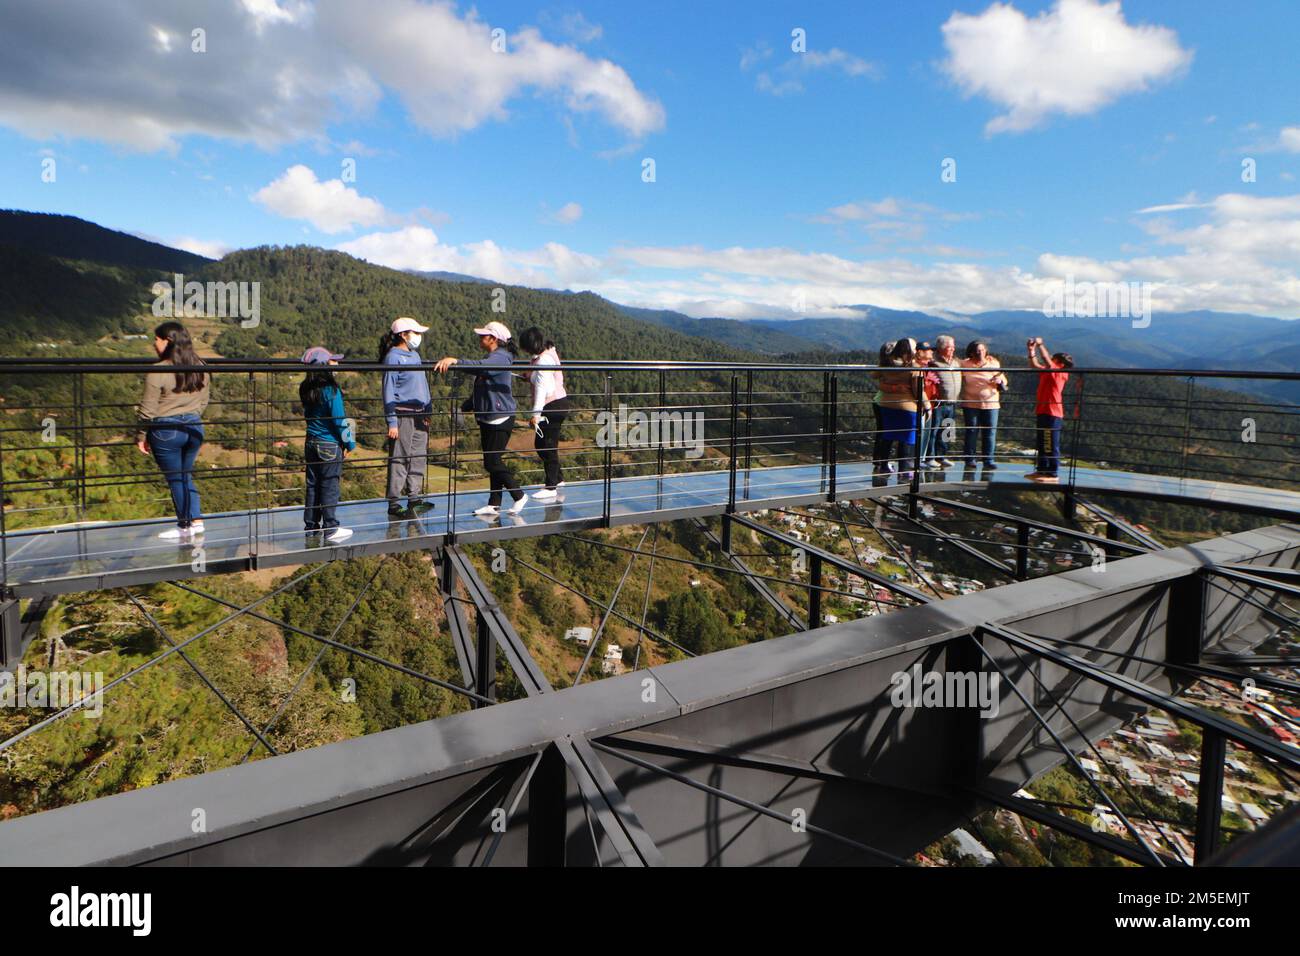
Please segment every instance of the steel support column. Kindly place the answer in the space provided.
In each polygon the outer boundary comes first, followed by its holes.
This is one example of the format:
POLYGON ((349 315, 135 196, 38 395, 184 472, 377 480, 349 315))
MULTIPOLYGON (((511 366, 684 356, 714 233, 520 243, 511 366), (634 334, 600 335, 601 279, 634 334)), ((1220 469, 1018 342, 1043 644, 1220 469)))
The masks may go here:
POLYGON ((1217 849, 1220 840, 1222 803, 1226 749, 1226 741, 1223 735, 1209 728, 1205 728, 1202 735, 1201 759, 1198 790, 1195 844, 1194 849, 1196 863, 1203 863, 1212 856, 1217 849))

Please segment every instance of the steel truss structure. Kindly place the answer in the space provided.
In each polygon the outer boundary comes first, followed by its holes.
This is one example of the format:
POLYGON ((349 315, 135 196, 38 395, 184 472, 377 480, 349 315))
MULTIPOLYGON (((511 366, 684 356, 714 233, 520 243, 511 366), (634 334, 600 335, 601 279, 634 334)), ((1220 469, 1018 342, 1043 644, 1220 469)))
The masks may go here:
MULTIPOLYGON (((1277 661, 1248 651, 1277 625, 1296 626, 1285 599, 1296 597, 1300 528, 1285 525, 1214 540, 1194 549, 1157 549, 950 498, 924 495, 922 501, 1016 527, 1015 564, 987 559, 1014 583, 946 601, 741 514, 723 515, 721 532, 702 526, 716 552, 688 563, 740 575, 799 627, 791 636, 580 685, 591 652, 568 689, 553 688, 462 546, 438 548, 434 562, 464 686, 455 686, 336 640, 373 582, 378 566, 329 634, 312 633, 258 611, 266 601, 327 566, 321 563, 248 604, 238 605, 181 581, 171 585, 230 609, 224 619, 182 640, 168 633, 129 587, 124 597, 164 639, 166 650, 119 681, 174 655, 184 661, 255 738, 241 766, 0 824, 0 860, 81 863, 299 862, 622 865, 818 862, 909 866, 920 848, 989 807, 1000 807, 1141 865, 1174 866, 1213 861, 1221 844, 1220 813, 1227 746, 1247 747, 1287 774, 1300 772, 1295 749, 1178 699, 1181 688, 1206 676, 1295 694, 1298 685, 1257 671, 1277 661), (1023 783, 1064 761, 1089 780, 1077 756, 1086 751, 1109 770, 1110 761, 1092 742, 1145 708, 1159 708, 1197 726, 1203 739, 1193 860, 1170 841, 1156 849, 1144 834, 1171 826, 1126 786, 1121 802, 1094 781, 1097 802, 1120 820, 1128 840, 1084 825, 1057 806, 1023 796, 1023 783), (267 735, 327 651, 348 653, 468 698, 474 711, 311 750, 247 762, 260 749, 275 754, 267 735), (321 645, 269 722, 260 727, 240 711, 185 652, 186 647, 245 613, 311 639, 321 645), (957 711, 906 713, 888 705, 885 672, 902 673, 919 664, 935 670, 996 673, 1007 691, 992 722, 957 711), (1031 528, 1116 554, 1100 588, 1086 569, 1026 581, 1031 528), (818 628, 822 595, 827 568, 893 594, 889 615, 818 628), (762 574, 729 549, 736 527, 807 555, 806 581, 762 574), (183 805, 223 809, 214 831, 199 836, 165 824, 183 805), (496 676, 502 663, 518 678, 526 699, 496 704, 496 676), (808 623, 776 595, 772 582, 808 589, 808 623), (316 836, 325 818, 337 832, 323 845, 316 836), (361 775, 340 772, 348 763, 367 768, 361 775)), ((677 644, 614 606, 635 562, 651 560, 648 525, 636 549, 574 534, 575 539, 629 554, 618 588, 606 601, 586 594, 520 558, 520 566, 576 592, 655 643, 677 644)), ((876 502, 884 516, 969 554, 977 549, 936 522, 915 519, 902 495, 876 502)), ((854 502, 840 502, 822 520, 894 534, 854 502)), ((69 707, 0 744, 4 749, 73 711, 69 707)), ((1258 835, 1240 837, 1230 859, 1246 859, 1258 835)))
MULTIPOLYGON (((104 693, 168 659, 181 660, 248 732, 251 744, 238 766, 0 823, 0 863, 171 865, 247 864, 592 865, 916 864, 919 851, 990 808, 1005 809, 1134 863, 1153 867, 1258 862, 1300 863, 1292 835, 1300 826, 1297 809, 1223 847, 1222 804, 1229 747, 1249 749, 1295 788, 1300 750, 1186 701, 1183 692, 1198 680, 1212 679, 1294 695, 1300 683, 1260 671, 1292 660, 1255 651, 1280 630, 1300 627, 1300 526, 1289 522, 1174 548, 1080 495, 1111 492, 1283 518, 1300 495, 1225 500, 1227 485, 1129 475, 1061 486, 1061 524, 962 500, 952 492, 975 489, 1012 496, 1034 488, 1029 482, 948 477, 878 486, 840 458, 835 416, 828 411, 814 483, 750 494, 779 469, 752 467, 754 435, 733 374, 727 474, 712 476, 714 497, 660 467, 654 504, 620 515, 607 455, 598 513, 534 526, 413 533, 360 548, 318 548, 305 571, 243 605, 194 586, 192 578, 305 561, 302 552, 216 560, 194 574, 159 568, 80 572, 56 579, 11 581, 0 611, 0 665, 21 661, 54 594, 112 587, 167 645, 158 655, 104 686, 104 693), (386 659, 338 639, 380 574, 382 559, 328 634, 273 618, 260 607, 341 559, 429 550, 460 675, 459 685, 386 659), (462 713, 307 750, 277 754, 271 731, 331 650, 456 694, 470 705, 462 713), (699 656, 647 623, 655 569, 673 562, 741 577, 790 629, 788 636, 699 656), (570 686, 554 687, 470 555, 484 541, 503 548, 519 569, 581 597, 600 612, 600 622, 570 686), (1127 785, 1097 741, 1153 707, 1196 727, 1202 739, 1192 851, 1170 835, 1176 826, 1127 785), (308 639, 319 646, 269 720, 256 722, 222 691, 186 648, 244 615, 308 639), (627 557, 610 595, 586 594, 555 572, 509 552, 512 539, 549 533, 627 557), (899 674, 985 680, 997 689, 991 714, 971 706, 899 706, 891 694, 899 674), (902 542, 910 535, 943 544, 1006 583, 947 599, 902 542), (169 633, 134 588, 154 580, 209 601, 229 613, 186 638, 169 633), (1105 558, 1103 575, 1088 567, 1034 578, 1030 570, 1038 534, 1072 541, 1105 558), (602 632, 613 619, 639 634, 631 673, 585 681, 602 632), (1014 529, 1013 558, 1003 560, 924 512, 928 505, 1014 529), (1096 793, 1093 808, 1033 799, 1022 788, 1065 763, 1096 793), (843 529, 854 557, 827 550, 760 520, 772 508, 843 529), (828 571, 863 582, 876 615, 823 627, 826 596, 859 596, 828 581, 828 571), (854 528, 875 531, 922 584, 914 586, 867 566, 851 539, 854 528), (806 559, 806 578, 781 577, 735 546, 738 531, 806 559), (691 520, 711 550, 687 559, 658 550, 660 524, 691 520), (618 610, 635 566, 646 568, 640 615, 618 610), (634 548, 585 533, 619 525, 645 526, 634 548), (1118 821, 1120 833, 1101 832, 1065 812, 1101 809, 1118 821), (645 642, 673 649, 685 659, 642 667, 645 642), (1111 773, 1122 793, 1110 793, 1081 763, 1089 758, 1111 773), (523 691, 520 700, 498 701, 498 679, 507 671, 523 691), (807 615, 781 597, 777 587, 807 591, 807 615), (1080 511, 1105 526, 1104 536, 1080 526, 1080 511), (195 808, 204 810, 206 829, 191 827, 195 808)), ((85 706, 85 701, 55 712, 0 744, 0 753, 85 706)), ((827 375, 824 406, 839 402, 836 378, 827 375)))

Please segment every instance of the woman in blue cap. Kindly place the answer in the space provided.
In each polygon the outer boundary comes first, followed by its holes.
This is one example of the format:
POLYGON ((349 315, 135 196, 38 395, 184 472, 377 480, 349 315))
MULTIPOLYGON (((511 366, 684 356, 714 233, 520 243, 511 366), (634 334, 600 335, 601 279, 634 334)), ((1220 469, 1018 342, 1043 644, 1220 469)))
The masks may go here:
POLYGON ((306 464, 306 486, 304 516, 305 530, 308 535, 323 534, 325 542, 338 543, 352 536, 353 530, 339 525, 335 509, 339 501, 343 459, 356 448, 351 421, 345 418, 342 392, 330 368, 344 357, 323 347, 312 347, 303 354, 301 361, 311 367, 298 388, 307 426, 304 453, 306 464))

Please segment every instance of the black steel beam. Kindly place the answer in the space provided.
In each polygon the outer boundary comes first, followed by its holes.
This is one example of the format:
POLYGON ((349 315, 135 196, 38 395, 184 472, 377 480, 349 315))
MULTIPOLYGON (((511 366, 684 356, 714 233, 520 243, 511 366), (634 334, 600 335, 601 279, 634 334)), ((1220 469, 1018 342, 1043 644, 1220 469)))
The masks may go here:
POLYGON ((1103 685, 1126 694, 1149 705, 1166 711, 1204 728, 1216 730, 1228 738, 1254 751, 1288 766, 1300 768, 1300 752, 1232 721, 1199 707, 1184 702, 1125 675, 1112 673, 1088 661, 1060 651, 1039 639, 1000 624, 987 623, 981 629, 1002 640, 1082 674, 1103 685))
MULTIPOLYGON (((797 613, 778 597, 765 580, 757 575, 742 559, 731 551, 730 543, 718 537, 703 519, 695 519, 698 527, 732 565, 738 571, 743 574, 750 585, 778 614, 795 631, 807 630, 809 626, 797 613)), ((729 537, 730 516, 723 516, 723 524, 729 537)))
MULTIPOLYGON (((975 505, 957 500, 924 494, 917 496, 922 500, 954 509, 973 513, 1008 523, 1014 523, 1047 532, 1104 546, 1108 543, 1106 538, 1076 529, 1018 515, 1014 515, 984 506, 975 505)), ((1134 554, 1146 553, 1160 548, 1152 548, 1121 542, 1109 542, 1113 545, 1134 554)))
POLYGON ((943 543, 949 544, 971 557, 977 560, 1011 580, 1017 580, 1016 571, 1012 566, 984 552, 956 536, 942 530, 920 518, 909 515, 906 510, 900 509, 886 502, 882 502, 882 506, 890 515, 912 523, 926 532, 942 539, 943 543))
POLYGON ((468 623, 462 609, 456 587, 455 568, 447 557, 446 548, 441 548, 434 554, 440 589, 453 646, 461 672, 464 685, 469 688, 477 685, 475 666, 475 642, 471 637, 468 623))
POLYGON ((826 563, 842 571, 872 582, 920 603, 930 603, 935 599, 916 589, 892 580, 881 574, 857 564, 845 558, 806 542, 795 539, 784 533, 740 515, 733 515, 732 520, 781 542, 792 548, 799 548, 811 555, 818 555, 826 563))
MULTIPOLYGON (((1015 797, 1008 797, 986 789, 977 789, 972 791, 982 800, 1062 832, 1074 838, 1107 851, 1121 858, 1140 865, 1150 865, 1152 860, 1139 844, 1121 839, 1110 834, 1094 832, 1091 827, 1069 817, 1045 809, 1035 802, 1015 797)), ((1175 857, 1157 851, 1160 862, 1167 866, 1182 866, 1182 862, 1175 857)))
MULTIPOLYGON (((567 735, 554 739, 553 745, 577 786, 585 803, 595 814, 607 837, 625 865, 660 865, 663 860, 653 842, 583 737, 567 735)), ((481 635, 488 634, 500 647, 529 697, 553 693, 552 686, 466 555, 457 546, 447 547, 448 555, 477 608, 481 635)), ((484 659, 479 657, 480 676, 484 671, 484 659)))
POLYGON ((1207 728, 1202 735, 1201 760, 1198 787, 1196 830, 1194 850, 1197 864, 1203 863, 1217 851, 1220 840, 1222 801, 1225 771, 1226 740, 1223 735, 1207 728))

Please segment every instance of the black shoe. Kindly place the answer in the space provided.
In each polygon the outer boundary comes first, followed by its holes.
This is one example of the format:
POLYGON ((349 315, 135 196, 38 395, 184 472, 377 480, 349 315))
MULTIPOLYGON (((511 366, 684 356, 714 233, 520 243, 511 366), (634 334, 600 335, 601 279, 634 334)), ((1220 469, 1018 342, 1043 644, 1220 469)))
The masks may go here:
POLYGON ((985 470, 998 470, 998 465, 993 462, 988 462, 984 464, 985 470))
POLYGON ((423 499, 411 504, 407 510, 413 515, 422 515, 436 508, 436 503, 423 499))
POLYGON ((390 506, 387 511, 387 514, 390 519, 408 519, 414 517, 415 513, 411 509, 400 506, 390 506))

